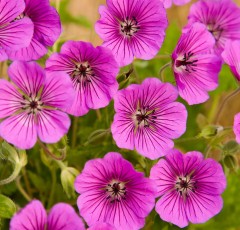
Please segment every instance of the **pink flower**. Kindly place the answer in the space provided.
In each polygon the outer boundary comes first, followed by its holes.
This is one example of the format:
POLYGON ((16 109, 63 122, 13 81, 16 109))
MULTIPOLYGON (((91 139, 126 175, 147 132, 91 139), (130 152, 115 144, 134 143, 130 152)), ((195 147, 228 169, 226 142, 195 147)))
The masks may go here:
POLYGON ((73 103, 69 107, 67 111, 69 113, 76 116, 81 116, 87 113, 91 109, 96 109, 104 107, 108 105, 113 96, 117 92, 118 86, 116 78, 119 68, 111 52, 107 48, 101 47, 94 48, 91 43, 83 42, 68 41, 63 45, 59 54, 55 53, 48 59, 46 64, 48 72, 64 72, 68 74, 72 81, 73 86, 75 90, 75 94, 73 103))
POLYGON ((214 49, 217 54, 220 55, 224 48, 227 39, 236 40, 240 40, 240 10, 235 3, 231 0, 200 0, 192 5, 190 11, 188 18, 188 25, 191 25, 196 22, 199 22, 204 24, 215 40, 215 44, 214 49))
POLYGON ((76 214, 74 209, 68 204, 63 203, 59 203, 53 206, 48 215, 41 202, 37 200, 34 200, 12 217, 10 224, 10 230, 35 230, 33 229, 40 230, 85 230, 84 225, 80 217, 76 214))
POLYGON ((17 21, 21 24, 22 20, 31 19, 34 25, 34 33, 30 44, 25 48, 15 51, 10 50, 8 53, 9 58, 12 60, 20 60, 25 61, 36 60, 45 55, 48 51, 47 47, 51 47, 59 37, 61 33, 61 27, 60 18, 56 10, 50 4, 49 0, 25 0, 26 8, 19 11, 17 16, 17 21))
POLYGON ((14 85, 5 80, 0 80, 0 118, 4 119, 0 124, 0 136, 7 141, 22 149, 28 149, 33 147, 39 137, 41 141, 48 143, 54 143, 58 141, 67 133, 70 126, 70 120, 67 114, 60 110, 64 111, 73 98, 73 90, 71 82, 67 75, 63 73, 49 73, 45 74, 44 70, 40 66, 35 63, 29 63, 19 62, 15 61, 8 69, 8 73, 14 85))
POLYGON ((164 221, 170 222, 182 228, 188 225, 189 222, 196 223, 203 223, 205 222, 215 215, 219 213, 223 205, 223 201, 220 195, 225 190, 226 184, 226 179, 221 165, 213 159, 204 159, 202 153, 194 151, 183 154, 177 150, 172 150, 165 158, 160 160, 157 164, 152 167, 150 174, 150 178, 155 181, 158 192, 159 199, 156 205, 156 211, 164 221))
POLYGON ((33 24, 29 18, 25 18, 21 21, 15 20, 18 16, 24 10, 25 6, 24 0, 0 0, 0 7, 1 10, 0 15, 0 62, 8 59, 6 52, 14 50, 18 50, 29 45, 33 35, 33 24))
POLYGON ((134 57, 147 60, 152 59, 158 52, 163 42, 165 35, 165 31, 168 23, 167 21, 166 12, 161 1, 159 0, 107 0, 107 6, 100 6, 99 11, 101 18, 96 22, 95 29, 104 42, 103 45, 111 49, 116 59, 120 66, 124 66, 129 64, 133 61, 134 57))
POLYGON ((179 40, 177 45, 172 55, 174 76, 175 76, 177 87, 180 95, 183 99, 187 101, 189 105, 198 104, 207 101, 209 97, 208 92, 213 90, 217 88, 218 84, 218 75, 220 71, 221 67, 221 60, 215 53, 210 53, 215 43, 213 38, 209 32, 208 32, 203 24, 198 23, 194 23, 187 32, 183 33, 179 40))
POLYGON ((124 148, 133 150, 135 148, 142 155, 151 159, 155 159, 165 155, 169 149, 173 148, 174 144, 172 140, 179 137, 184 133, 186 129, 187 111, 183 104, 174 101, 179 97, 176 88, 168 83, 163 83, 159 80, 155 78, 146 78, 141 85, 130 85, 125 89, 118 91, 114 99, 114 106, 116 113, 111 128, 114 140, 119 148, 124 148))
POLYGON ((131 163, 124 159, 122 157, 119 153, 110 152, 102 159, 94 159, 87 162, 81 174, 76 178, 75 185, 76 191, 81 194, 78 199, 77 204, 81 215, 90 227, 91 227, 100 222, 104 222, 114 226, 117 230, 136 230, 141 228, 144 226, 145 218, 151 211, 155 204, 155 191, 154 184, 149 179, 144 177, 143 173, 135 171, 131 163))
POLYGON ((225 62, 229 65, 232 72, 238 81, 240 82, 240 51, 239 53, 240 47, 240 41, 234 41, 228 40, 225 45, 225 48, 223 52, 222 53, 222 57, 225 62))
POLYGON ((191 1, 192 0, 161 0, 163 3, 165 8, 170 8, 174 2, 175 5, 183 5, 191 1))
POLYGON ((89 228, 87 229, 90 230, 117 230, 115 227, 107 223, 100 222, 96 222, 96 224, 95 224, 89 228))
POLYGON ((235 115, 234 120, 234 125, 233 129, 236 136, 236 140, 240 145, 240 113, 239 113, 235 115))

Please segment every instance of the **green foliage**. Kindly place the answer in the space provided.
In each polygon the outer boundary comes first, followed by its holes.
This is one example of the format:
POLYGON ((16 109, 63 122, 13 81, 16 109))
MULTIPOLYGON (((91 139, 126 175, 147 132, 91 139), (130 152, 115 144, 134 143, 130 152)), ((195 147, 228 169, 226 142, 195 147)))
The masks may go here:
POLYGON ((0 195, 0 218, 9 218, 9 219, 13 216, 16 211, 16 207, 13 201, 9 198, 1 194, 0 195))

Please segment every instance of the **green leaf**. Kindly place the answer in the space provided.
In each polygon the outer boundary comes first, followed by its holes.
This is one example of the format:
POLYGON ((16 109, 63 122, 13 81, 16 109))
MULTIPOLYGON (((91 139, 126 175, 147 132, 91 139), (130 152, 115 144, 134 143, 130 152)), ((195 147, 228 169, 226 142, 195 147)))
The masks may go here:
POLYGON ((0 195, 0 218, 6 218, 10 219, 14 214, 16 211, 16 206, 13 201, 9 198, 1 194, 0 195))

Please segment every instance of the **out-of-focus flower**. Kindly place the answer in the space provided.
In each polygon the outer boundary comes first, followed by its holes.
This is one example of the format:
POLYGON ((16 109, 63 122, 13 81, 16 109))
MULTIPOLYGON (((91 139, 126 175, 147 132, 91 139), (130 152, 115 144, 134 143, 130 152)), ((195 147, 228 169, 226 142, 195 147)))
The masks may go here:
POLYGON ((183 5, 191 1, 192 0, 161 0, 163 3, 165 8, 170 8, 174 2, 175 5, 183 5))
POLYGON ((72 102, 74 94, 72 84, 66 73, 49 73, 45 74, 44 70, 36 63, 26 63, 16 61, 9 67, 8 72, 9 75, 16 87, 12 84, 5 80, 0 80, 0 119, 4 118, 0 125, 0 136, 9 142, 21 149, 28 149, 33 147, 39 137, 41 141, 48 143, 54 143, 60 140, 63 135, 66 134, 70 126, 70 119, 66 113, 59 110, 65 111, 66 107, 72 102))
POLYGON ((219 213, 223 205, 223 201, 220 195, 224 190, 226 186, 226 179, 221 165, 213 159, 204 159, 202 153, 194 151, 183 154, 177 150, 172 150, 166 157, 165 159, 161 159, 151 170, 150 174, 150 178, 155 181, 158 192, 159 199, 156 205, 156 210, 164 221, 170 222, 182 228, 188 225, 189 222, 196 223, 203 223, 205 222, 215 215, 219 213))
POLYGON ((240 45, 240 41, 234 41, 228 40, 226 43, 224 50, 222 53, 222 57, 224 61, 225 62, 229 65, 232 72, 236 78, 239 83, 240 81, 240 45))
POLYGON ((152 159, 158 158, 166 154, 169 149, 173 148, 174 144, 172 140, 181 136, 185 132, 186 128, 187 112, 185 106, 179 102, 175 102, 178 96, 176 88, 168 83, 163 83, 159 80, 155 78, 146 78, 141 85, 130 85, 125 89, 118 91, 114 100, 114 106, 116 113, 111 128, 112 133, 118 147, 132 150, 135 148, 142 155, 152 159))
POLYGON ((24 10, 25 6, 24 0, 1 0, 0 3, 0 58, 0 62, 8 59, 6 52, 9 51, 13 51, 18 50, 29 45, 33 35, 33 24, 29 18, 25 18, 21 21, 15 20, 19 15, 24 10))
POLYGON ((236 140, 240 145, 240 113, 239 113, 235 115, 234 120, 234 125, 233 130, 236 136, 236 140))
MULTIPOLYGON (((47 47, 51 47, 59 37, 61 33, 61 25, 60 18, 56 10, 50 4, 49 0, 25 0, 26 8, 19 11, 17 17, 16 15, 16 20, 20 23, 27 18, 32 20, 34 27, 34 33, 30 44, 25 48, 15 51, 10 50, 7 54, 11 60, 20 60, 25 61, 36 60, 46 54, 48 50, 47 47)), ((24 31, 25 33, 25 28, 24 31)))
POLYGON ((110 50, 104 47, 98 47, 94 48, 90 43, 82 42, 68 41, 63 45, 59 54, 55 53, 46 61, 47 70, 51 72, 66 72, 72 80, 75 91, 75 95, 73 103, 69 105, 67 112, 73 115, 78 116, 84 115, 91 109, 96 109, 104 107, 108 105, 113 96, 117 91, 118 85, 116 78, 119 68, 110 50))
POLYGON ((10 224, 10 230, 31 230, 35 229, 40 230, 85 230, 84 225, 80 217, 76 213, 74 209, 68 204, 64 203, 59 203, 53 206, 48 215, 41 202, 37 200, 32 201, 12 217, 10 224))
POLYGON ((104 222, 114 226, 119 230, 136 230, 141 228, 144 226, 145 218, 151 211, 153 209, 155 202, 155 187, 151 180, 144 177, 143 173, 135 171, 131 163, 126 160, 118 153, 110 152, 102 159, 94 159, 87 162, 81 174, 76 178, 75 185, 76 191, 81 194, 78 199, 77 204, 80 211, 80 215, 84 218, 88 225, 91 227, 100 222, 104 222))
POLYGON ((95 29, 104 42, 103 45, 111 49, 116 58, 116 59, 120 66, 124 66, 129 64, 133 61, 134 57, 147 60, 152 59, 158 52, 163 42, 165 35, 165 30, 168 24, 166 15, 166 11, 161 1, 159 0, 121 0, 117 1, 113 0, 107 0, 107 6, 100 6, 99 11, 101 18, 96 22, 95 29))
POLYGON ((187 32, 182 34, 174 51, 172 55, 174 76, 175 76, 176 82, 180 96, 187 101, 189 105, 202 103, 209 99, 208 91, 214 90, 218 85, 218 75, 220 71, 221 67, 221 59, 215 54, 211 52, 215 42, 212 36, 206 29, 204 25, 199 23, 194 23, 187 32))
POLYGON ((231 0, 200 0, 192 5, 190 11, 188 18, 188 26, 196 22, 199 22, 204 24, 215 40, 215 44, 214 49, 217 54, 220 55, 224 48, 227 39, 236 40, 240 40, 240 10, 235 3, 231 0))

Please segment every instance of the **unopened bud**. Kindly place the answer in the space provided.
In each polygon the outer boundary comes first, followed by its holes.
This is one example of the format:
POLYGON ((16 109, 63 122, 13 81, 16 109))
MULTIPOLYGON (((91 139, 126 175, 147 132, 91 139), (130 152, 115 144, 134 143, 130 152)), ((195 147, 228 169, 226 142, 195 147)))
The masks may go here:
POLYGON ((206 139, 208 139, 215 136, 221 131, 223 130, 223 127, 221 126, 208 125, 210 126, 205 126, 202 130, 200 134, 200 136, 206 139))

